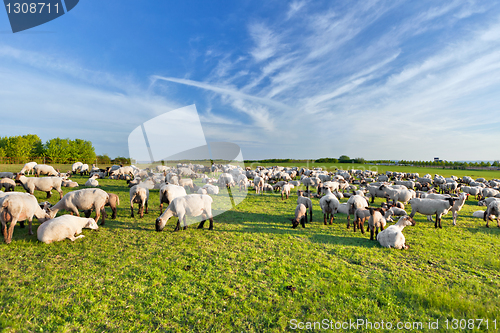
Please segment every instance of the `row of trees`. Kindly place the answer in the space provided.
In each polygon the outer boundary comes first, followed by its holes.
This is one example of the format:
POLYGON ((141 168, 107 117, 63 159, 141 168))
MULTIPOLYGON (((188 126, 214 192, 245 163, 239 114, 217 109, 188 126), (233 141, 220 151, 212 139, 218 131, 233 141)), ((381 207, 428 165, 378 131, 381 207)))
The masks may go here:
POLYGON ((494 161, 493 163, 481 161, 482 162, 470 162, 448 161, 409 161, 401 160, 397 163, 400 165, 422 166, 438 166, 456 168, 480 167, 500 167, 500 161, 494 161))
POLYGON ((79 139, 71 140, 68 138, 65 139, 57 138, 50 139, 44 143, 37 135, 29 134, 21 136, 0 137, 0 157, 15 158, 21 160, 27 161, 31 159, 41 158, 45 158, 49 161, 60 163, 68 163, 74 161, 81 161, 85 163, 92 163, 96 158, 95 149, 90 141, 79 139))
POLYGON ((366 163, 365 159, 360 157, 358 158, 351 159, 349 156, 345 155, 341 155, 338 159, 334 158, 321 158, 314 161, 317 163, 349 163, 364 164, 366 163))

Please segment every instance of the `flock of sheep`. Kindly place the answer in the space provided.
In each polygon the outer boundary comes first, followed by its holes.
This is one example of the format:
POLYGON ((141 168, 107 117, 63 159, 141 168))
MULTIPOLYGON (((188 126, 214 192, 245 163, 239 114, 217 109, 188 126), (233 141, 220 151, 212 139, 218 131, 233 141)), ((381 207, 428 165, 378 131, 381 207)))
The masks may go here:
POLYGON ((441 217, 451 211, 454 226, 458 215, 469 195, 473 195, 487 210, 474 212, 473 216, 483 218, 489 228, 489 220, 496 218, 500 228, 500 180, 473 179, 469 177, 458 178, 426 175, 422 178, 416 173, 387 172, 383 174, 364 170, 337 170, 331 173, 318 168, 310 169, 294 167, 258 167, 254 170, 232 165, 213 165, 209 167, 199 164, 179 164, 175 167, 157 166, 154 170, 138 168, 134 166, 114 166, 104 169, 78 162, 72 165, 72 170, 64 174, 50 166, 32 162, 26 164, 19 173, 0 172, 1 186, 6 192, 0 191, 0 222, 5 242, 10 244, 15 224, 19 222, 22 228, 27 220, 32 235, 32 220, 35 216, 41 224, 37 231, 37 240, 47 243, 69 239, 73 241, 84 236, 80 234, 83 228, 98 229, 98 219, 104 226, 106 215, 105 206, 110 206, 115 219, 120 197, 99 188, 98 178, 125 179, 129 185, 131 217, 134 217, 134 204, 138 204, 140 217, 148 212, 149 190, 159 189, 161 215, 155 220, 156 231, 162 231, 170 218, 176 216, 178 220, 175 230, 188 227, 187 217, 198 217, 201 221, 198 228, 203 228, 205 221, 210 220, 209 230, 213 229, 212 196, 219 194, 220 188, 238 187, 240 191, 253 186, 257 195, 267 192, 280 191, 282 200, 289 198, 294 188, 304 184, 305 190, 297 190, 297 204, 292 222, 292 229, 300 225, 305 228, 307 223, 312 221, 313 203, 312 198, 319 198, 319 205, 322 211, 324 224, 332 224, 336 214, 347 214, 347 228, 350 228, 352 214, 354 231, 359 230, 364 233, 366 224, 372 240, 377 239, 382 246, 400 249, 408 248, 402 231, 405 226, 415 225, 413 218, 416 213, 425 214, 430 222, 435 214, 435 228, 441 228, 441 217), (62 187, 78 187, 78 183, 70 180, 70 176, 77 173, 89 176, 84 189, 73 190, 63 196, 62 187), (39 203, 33 195, 35 191, 44 191, 50 199, 52 189, 59 193, 59 202, 52 206, 47 202, 39 203), (380 207, 370 207, 376 197, 385 199, 380 207), (13 192, 16 185, 22 186, 27 193, 13 192), (55 217, 61 209, 72 214, 55 217), (408 216, 404 208, 409 202, 412 213, 408 216), (400 217, 395 224, 386 228, 387 222, 394 222, 393 217, 400 217), (193 179, 201 179, 200 186, 196 185, 193 179), (89 218, 93 210, 97 213, 94 219, 89 218), (348 198, 347 202, 339 203, 341 198, 348 198), (86 217, 79 217, 80 210, 84 212, 86 217), (25 177, 31 173, 37 177, 25 177), (168 205, 164 212, 163 203, 168 205))

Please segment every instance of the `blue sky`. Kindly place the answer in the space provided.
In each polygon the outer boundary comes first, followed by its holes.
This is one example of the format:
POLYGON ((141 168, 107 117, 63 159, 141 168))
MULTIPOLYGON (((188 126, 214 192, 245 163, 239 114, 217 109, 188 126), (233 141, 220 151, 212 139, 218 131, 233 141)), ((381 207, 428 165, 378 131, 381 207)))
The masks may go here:
POLYGON ((368 159, 394 159, 429 160, 436 156, 448 160, 498 160, 500 135, 500 4, 495 1, 252 1, 174 1, 83 0, 69 13, 55 20, 23 32, 12 34, 5 11, 0 11, 0 107, 3 119, 1 135, 38 134, 44 141, 53 137, 81 138, 93 141, 97 154, 128 156, 127 139, 132 130, 149 119, 174 109, 195 103, 208 141, 228 141, 240 145, 244 159, 337 157, 343 154, 368 159))

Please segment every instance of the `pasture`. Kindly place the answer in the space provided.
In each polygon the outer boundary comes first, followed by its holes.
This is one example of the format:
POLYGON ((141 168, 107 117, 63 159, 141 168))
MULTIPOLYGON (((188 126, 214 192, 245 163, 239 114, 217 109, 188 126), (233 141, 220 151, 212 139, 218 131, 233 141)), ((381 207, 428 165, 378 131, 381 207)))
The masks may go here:
MULTIPOLYGON (((84 229, 85 238, 46 245, 37 241, 36 232, 39 222, 34 221, 34 235, 29 236, 27 228, 16 227, 11 245, 0 242, 2 255, 0 259, 0 330, 7 332, 275 332, 293 331, 290 322, 319 322, 325 319, 334 323, 362 320, 371 322, 422 323, 423 331, 429 331, 428 322, 439 322, 438 332, 450 331, 453 319, 484 319, 482 323, 474 320, 474 328, 467 327, 453 331, 497 331, 500 324, 500 257, 495 253, 500 244, 500 230, 494 221, 487 229, 483 220, 472 218, 472 213, 482 208, 472 196, 459 214, 457 226, 452 226, 451 212, 443 218, 443 229, 437 229, 420 214, 415 215, 416 225, 403 230, 410 248, 406 251, 384 249, 368 235, 346 229, 346 217, 338 214, 333 225, 323 225, 323 217, 317 199, 313 198, 314 209, 313 222, 293 230, 291 225, 297 197, 295 191, 288 200, 282 201, 278 192, 258 195, 250 188, 247 198, 235 208, 215 217, 214 231, 200 230, 193 224, 187 230, 174 233, 175 222, 171 219, 163 232, 155 232, 155 220, 159 213, 158 190, 150 190, 149 213, 142 218, 130 218, 129 189, 124 180, 98 179, 102 189, 120 196, 117 219, 111 221, 109 208, 105 226, 96 231, 84 229)), ((500 178, 499 172, 431 169, 431 173, 480 176, 488 178, 500 178)), ((0 171, 19 171, 22 166, 1 166, 0 171)), ((82 189, 87 177, 73 176, 82 189)), ((45 193, 35 192, 38 201, 45 201, 45 193)), ((353 331, 371 331, 369 327, 357 326, 353 331)), ((424 175, 424 169, 406 168, 424 175)), ((48 200, 53 204, 58 201, 58 194, 48 200)), ((213 196, 215 211, 218 206, 217 196, 213 196)), ((374 206, 379 206, 383 199, 376 199, 374 206)), ((396 166, 387 170, 400 171, 396 166)))

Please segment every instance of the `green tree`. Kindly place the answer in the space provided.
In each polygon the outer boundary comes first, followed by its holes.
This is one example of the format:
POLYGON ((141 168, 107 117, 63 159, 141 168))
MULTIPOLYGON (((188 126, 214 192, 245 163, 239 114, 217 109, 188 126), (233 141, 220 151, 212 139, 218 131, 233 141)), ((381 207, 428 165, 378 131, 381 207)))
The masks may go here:
POLYGON ((49 140, 44 144, 45 156, 48 157, 54 161, 58 161, 59 163, 63 163, 70 159, 70 146, 69 139, 54 138, 49 140))
POLYGON ((109 156, 106 154, 102 155, 98 155, 97 158, 97 163, 100 164, 111 164, 111 160, 109 156))

